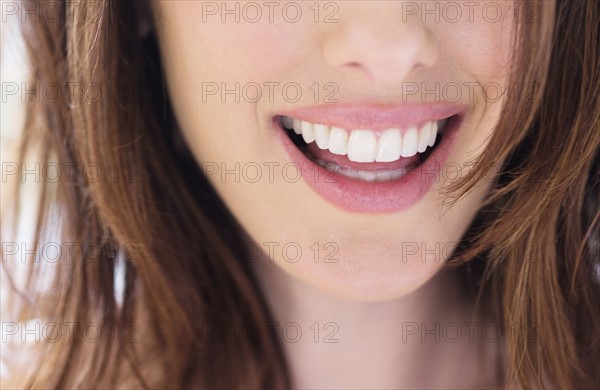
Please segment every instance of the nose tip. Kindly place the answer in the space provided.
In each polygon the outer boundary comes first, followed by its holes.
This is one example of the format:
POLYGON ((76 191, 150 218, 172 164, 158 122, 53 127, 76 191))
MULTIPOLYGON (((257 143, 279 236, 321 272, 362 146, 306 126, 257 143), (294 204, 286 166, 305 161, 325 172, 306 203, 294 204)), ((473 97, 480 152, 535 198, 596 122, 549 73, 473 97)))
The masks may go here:
POLYGON ((325 61, 331 66, 351 76, 364 78, 375 84, 397 84, 401 82, 415 69, 434 66, 438 59, 438 48, 434 38, 429 30, 423 25, 408 25, 399 21, 393 26, 378 26, 372 23, 361 23, 357 21, 333 32, 324 43, 323 50, 325 61))

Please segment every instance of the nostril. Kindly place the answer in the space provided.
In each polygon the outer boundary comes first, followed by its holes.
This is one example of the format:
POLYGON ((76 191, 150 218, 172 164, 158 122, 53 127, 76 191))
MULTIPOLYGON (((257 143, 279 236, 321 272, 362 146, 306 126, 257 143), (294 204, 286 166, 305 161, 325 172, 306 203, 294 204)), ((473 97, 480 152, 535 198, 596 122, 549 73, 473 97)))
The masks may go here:
POLYGON ((358 62, 350 62, 346 64, 343 66, 354 68, 360 68, 361 66, 362 65, 358 62))
POLYGON ((340 68, 350 72, 351 73, 358 74, 362 73, 364 77, 365 77, 370 80, 374 81, 374 78, 372 73, 360 62, 356 61, 351 61, 353 62, 348 62, 341 65, 340 68))

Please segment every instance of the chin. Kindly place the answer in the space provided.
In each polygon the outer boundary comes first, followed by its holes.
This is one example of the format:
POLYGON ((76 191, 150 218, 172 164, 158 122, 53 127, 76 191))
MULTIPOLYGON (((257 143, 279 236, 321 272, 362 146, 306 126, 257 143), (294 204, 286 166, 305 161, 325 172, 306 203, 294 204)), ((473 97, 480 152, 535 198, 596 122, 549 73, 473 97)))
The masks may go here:
POLYGON ((359 250, 355 256, 339 257, 339 263, 313 263, 303 264, 299 262, 295 264, 283 263, 276 261, 287 273, 301 282, 312 286, 321 292, 343 300, 359 302, 383 302, 403 298, 413 293, 433 279, 443 266, 443 261, 422 262, 417 260, 403 262, 401 255, 395 256, 380 256, 372 250, 367 252, 363 257, 359 250))

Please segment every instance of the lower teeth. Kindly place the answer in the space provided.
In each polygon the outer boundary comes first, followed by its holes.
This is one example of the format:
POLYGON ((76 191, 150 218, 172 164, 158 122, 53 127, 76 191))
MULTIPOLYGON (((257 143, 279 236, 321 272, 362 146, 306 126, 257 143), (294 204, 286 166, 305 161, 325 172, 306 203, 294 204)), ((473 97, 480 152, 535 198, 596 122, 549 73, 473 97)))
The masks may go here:
POLYGON ((321 159, 310 156, 314 162, 332 172, 338 173, 344 176, 355 179, 371 182, 379 181, 380 182, 396 180, 402 177, 411 170, 407 167, 394 170, 385 170, 373 171, 357 170, 343 167, 335 163, 326 161, 321 159))

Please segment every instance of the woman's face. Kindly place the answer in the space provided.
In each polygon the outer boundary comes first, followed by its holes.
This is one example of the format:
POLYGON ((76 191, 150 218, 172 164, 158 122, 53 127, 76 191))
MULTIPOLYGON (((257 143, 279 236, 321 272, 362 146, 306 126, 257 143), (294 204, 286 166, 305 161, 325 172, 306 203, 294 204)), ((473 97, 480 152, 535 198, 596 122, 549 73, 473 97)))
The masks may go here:
POLYGON ((515 11, 513 2, 383 1, 288 2, 213 1, 160 1, 154 13, 168 89, 184 139, 221 197, 255 243, 246 248, 257 264, 275 264, 291 275, 328 292, 358 300, 385 300, 408 294, 432 278, 448 258, 478 210, 498 167, 490 167, 488 178, 450 207, 444 203, 443 188, 467 173, 473 160, 481 153, 498 120, 502 98, 498 96, 506 92, 515 11), (262 257, 255 254, 256 244, 264 250, 262 257))

